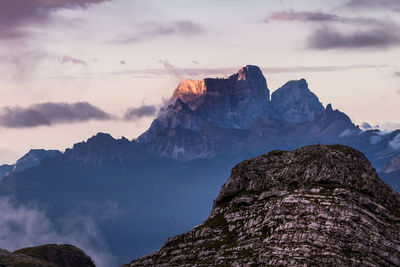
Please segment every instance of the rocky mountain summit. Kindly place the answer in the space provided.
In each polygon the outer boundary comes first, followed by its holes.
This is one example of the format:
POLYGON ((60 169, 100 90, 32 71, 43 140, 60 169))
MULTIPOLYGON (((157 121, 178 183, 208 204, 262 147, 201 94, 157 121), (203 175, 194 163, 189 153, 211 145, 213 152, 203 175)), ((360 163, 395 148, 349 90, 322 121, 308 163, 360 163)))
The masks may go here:
POLYGON ((174 92, 169 105, 160 110, 159 116, 154 120, 149 130, 137 139, 140 142, 145 143, 150 141, 153 134, 164 128, 172 128, 181 127, 185 129, 196 130, 200 129, 205 122, 212 122, 221 127, 228 128, 247 128, 259 117, 264 117, 268 115, 270 96, 265 77, 257 66, 248 65, 242 68, 235 74, 226 79, 212 78, 207 78, 202 81, 185 80, 180 83, 174 92))
POLYGON ((207 123, 212 123, 222 128, 247 129, 259 118, 267 118, 286 122, 299 123, 313 121, 323 114, 325 108, 315 94, 311 92, 305 79, 290 81, 274 92, 270 99, 270 92, 267 86, 266 80, 258 66, 247 65, 226 79, 208 78, 201 81, 191 80, 184 80, 179 83, 167 105, 161 109, 158 116, 153 122, 149 130, 139 137, 138 141, 142 143, 151 142, 152 136, 167 128, 171 129, 178 128, 193 130, 199 130, 207 123))
POLYGON ((294 266, 304 265, 373 266, 400 266, 400 196, 377 176, 375 170, 361 152, 345 146, 337 145, 316 145, 301 148, 290 152, 282 151, 273 151, 258 157, 244 161, 233 168, 231 175, 222 188, 209 217, 206 221, 185 234, 170 238, 158 252, 133 261, 128 266, 199 266, 222 265, 237 266, 252 265, 271 265, 294 266))
POLYGON ((71 245, 64 245, 48 244, 39 246, 20 249, 14 252, 10 252, 6 250, 0 249, 0 266, 11 267, 95 267, 95 265, 90 257, 84 253, 81 249, 71 245))
POLYGON ((301 79, 294 81, 290 81, 274 92, 272 93, 271 98, 272 108, 271 117, 275 119, 291 122, 298 123, 315 120, 320 115, 324 112, 325 108, 314 93, 311 92, 305 79, 301 79))
POLYGON ((353 134, 361 131, 351 121, 346 114, 333 110, 330 104, 325 108, 314 93, 309 88, 305 79, 293 80, 288 82, 270 95, 266 80, 258 66, 247 65, 226 79, 216 79, 207 78, 201 81, 183 80, 176 89, 167 105, 161 109, 158 116, 152 123, 149 129, 136 140, 139 144, 144 144, 149 154, 182 160, 192 160, 198 158, 211 158, 219 154, 252 146, 255 142, 263 151, 277 149, 292 149, 303 145, 324 142, 328 144, 337 143, 340 135, 345 131, 353 134), (259 133, 258 129, 263 129, 264 133, 259 133), (234 139, 235 146, 231 147, 234 139))

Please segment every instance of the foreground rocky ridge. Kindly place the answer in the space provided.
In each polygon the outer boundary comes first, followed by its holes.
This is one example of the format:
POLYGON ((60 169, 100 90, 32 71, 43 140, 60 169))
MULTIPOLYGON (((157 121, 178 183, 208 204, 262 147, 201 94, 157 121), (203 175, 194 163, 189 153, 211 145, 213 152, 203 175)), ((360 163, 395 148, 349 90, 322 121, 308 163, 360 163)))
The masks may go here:
POLYGON ((6 250, 0 249, 0 266, 15 267, 95 267, 95 265, 90 257, 87 255, 80 249, 71 245, 61 245, 49 244, 39 246, 20 249, 13 252, 10 252, 6 250))
POLYGON ((198 266, 221 265, 237 266, 247 264, 266 265, 333 265, 400 266, 400 197, 389 186, 379 179, 375 171, 362 153, 348 147, 337 145, 333 146, 318 145, 305 147, 291 152, 273 151, 259 157, 244 161, 233 168, 231 176, 222 188, 209 217, 206 221, 185 234, 169 239, 158 252, 134 261, 126 266, 147 266, 151 265, 166 266, 198 266))

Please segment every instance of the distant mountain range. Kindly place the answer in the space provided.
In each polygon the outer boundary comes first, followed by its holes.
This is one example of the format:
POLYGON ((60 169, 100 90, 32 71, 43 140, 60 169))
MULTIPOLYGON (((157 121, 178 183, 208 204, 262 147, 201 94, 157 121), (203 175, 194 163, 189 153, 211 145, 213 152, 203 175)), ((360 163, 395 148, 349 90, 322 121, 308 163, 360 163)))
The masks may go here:
POLYGON ((288 82, 270 95, 265 78, 257 66, 245 66, 227 79, 205 79, 201 81, 185 80, 181 82, 166 105, 161 109, 148 130, 135 140, 115 139, 108 134, 100 133, 62 153, 58 151, 43 151, 27 157, 12 166, 1 166, 0 176, 5 176, 0 182, 0 196, 11 196, 16 203, 26 204, 34 202, 46 212, 55 225, 60 225, 63 218, 81 208, 83 204, 106 206, 111 202, 119 212, 112 218, 94 217, 111 252, 120 264, 158 249, 166 238, 188 230, 205 219, 219 190, 235 164, 247 158, 257 156, 271 150, 293 150, 306 145, 323 144, 341 144, 350 146, 363 152, 385 180, 396 190, 400 191, 400 168, 398 162, 400 151, 400 130, 386 133, 374 129, 362 130, 352 122, 346 114, 333 108, 329 103, 325 108, 303 79, 288 82))
POLYGON ((31 149, 30 151, 18 160, 15 164, 9 165, 5 164, 0 166, 0 180, 4 177, 12 173, 24 170, 25 169, 39 165, 42 160, 47 157, 54 157, 59 155, 63 153, 57 150, 32 149, 31 149))

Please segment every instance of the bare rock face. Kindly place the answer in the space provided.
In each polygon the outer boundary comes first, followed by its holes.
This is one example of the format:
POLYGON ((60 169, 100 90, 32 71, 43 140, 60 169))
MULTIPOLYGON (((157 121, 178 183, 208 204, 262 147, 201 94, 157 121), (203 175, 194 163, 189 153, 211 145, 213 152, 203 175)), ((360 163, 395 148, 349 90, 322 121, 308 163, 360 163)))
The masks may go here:
POLYGON ((308 85, 305 79, 296 80, 290 81, 274 92, 272 93, 271 98, 272 110, 271 114, 272 118, 285 121, 297 123, 312 121, 324 112, 324 108, 316 95, 309 90, 308 85))
POLYGON ((259 117, 264 117, 268 115, 269 100, 270 96, 265 77, 257 66, 248 65, 226 79, 221 79, 207 78, 202 81, 186 80, 182 81, 174 92, 169 105, 160 110, 159 116, 153 122, 149 130, 137 139, 139 142, 146 143, 150 141, 153 134, 163 128, 171 128, 182 127, 183 129, 196 130, 200 129, 205 122, 211 122, 221 127, 238 129, 247 128, 259 117))
POLYGON ((179 99, 185 103, 188 103, 191 109, 193 110, 195 109, 204 102, 204 97, 206 93, 206 85, 205 80, 200 81, 196 80, 192 80, 186 79, 182 81, 181 81, 176 89, 173 94, 172 99, 176 100, 179 99))
POLYGON ((349 147, 337 145, 333 146, 317 145, 305 147, 291 152, 273 151, 259 157, 244 161, 233 168, 231 176, 222 188, 216 200, 210 216, 206 221, 185 234, 169 239, 159 251, 151 255, 136 260, 126 266, 212 266, 219 265, 236 266, 259 265, 306 266, 310 265, 365 266, 400 266, 400 196, 379 178, 363 154, 349 147))
POLYGON ((167 105, 161 109, 157 117, 152 123, 149 129, 136 140, 138 143, 146 145, 149 154, 187 161, 199 158, 211 158, 234 148, 240 150, 246 150, 251 147, 257 142, 257 147, 262 151, 277 149, 290 149, 308 144, 314 144, 323 142, 327 144, 343 143, 340 137, 342 133, 347 134, 355 133, 360 131, 345 114, 333 109, 329 104, 326 110, 315 94, 310 91, 305 79, 290 81, 273 93, 271 99, 265 78, 259 67, 248 65, 226 79, 215 79, 207 78, 201 81, 189 80, 184 80, 180 82, 167 105), (234 143, 229 139, 232 135, 236 136, 239 130, 241 138, 240 143, 234 143), (264 128, 265 132, 253 131, 257 128, 264 128), (211 128, 217 130, 213 133, 208 132, 211 128), (224 135, 218 136, 223 131, 224 135), (228 134, 226 129, 230 129, 228 134))

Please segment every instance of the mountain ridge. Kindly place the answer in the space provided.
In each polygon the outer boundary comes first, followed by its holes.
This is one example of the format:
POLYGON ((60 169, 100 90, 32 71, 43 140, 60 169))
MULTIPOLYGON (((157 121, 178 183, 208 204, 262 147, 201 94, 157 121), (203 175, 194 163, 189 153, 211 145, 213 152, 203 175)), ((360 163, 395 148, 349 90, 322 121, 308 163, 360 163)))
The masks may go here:
POLYGON ((62 154, 59 150, 32 149, 31 150, 19 159, 14 164, 10 165, 5 164, 0 166, 0 180, 6 176, 15 172, 21 171, 25 169, 39 165, 44 158, 48 157, 50 158, 58 156, 62 154))

